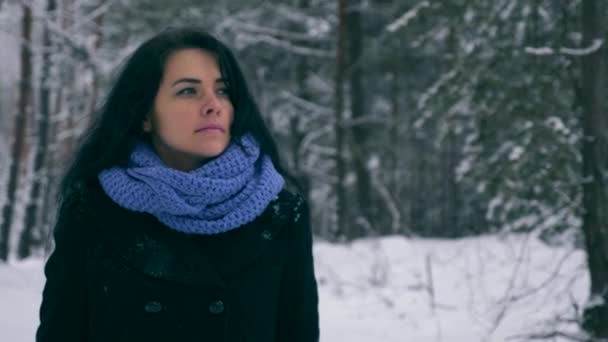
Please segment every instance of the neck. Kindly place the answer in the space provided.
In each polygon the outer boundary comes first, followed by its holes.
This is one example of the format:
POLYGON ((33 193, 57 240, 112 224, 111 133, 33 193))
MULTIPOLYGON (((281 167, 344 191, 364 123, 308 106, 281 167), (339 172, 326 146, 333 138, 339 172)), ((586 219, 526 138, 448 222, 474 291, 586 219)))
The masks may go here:
POLYGON ((190 154, 177 151, 168 146, 162 144, 155 140, 153 140, 152 145, 155 151, 164 164, 168 167, 184 172, 189 172, 194 170, 200 167, 207 162, 209 158, 205 158, 198 156, 194 156, 190 154))

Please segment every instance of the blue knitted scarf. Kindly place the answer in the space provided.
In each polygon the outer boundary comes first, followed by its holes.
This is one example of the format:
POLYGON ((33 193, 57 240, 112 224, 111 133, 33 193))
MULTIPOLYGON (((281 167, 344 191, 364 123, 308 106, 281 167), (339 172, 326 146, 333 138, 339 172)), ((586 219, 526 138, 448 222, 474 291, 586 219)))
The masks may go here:
POLYGON ((189 173, 167 167, 160 159, 149 144, 141 142, 135 146, 126 168, 116 167, 102 171, 98 178, 105 193, 119 206, 133 211, 150 213, 170 228, 184 233, 209 235, 228 231, 250 222, 260 215, 281 190, 284 184, 284 179, 276 170, 269 156, 262 153, 256 140, 250 135, 245 135, 240 138, 240 145, 232 142, 221 155, 189 173))

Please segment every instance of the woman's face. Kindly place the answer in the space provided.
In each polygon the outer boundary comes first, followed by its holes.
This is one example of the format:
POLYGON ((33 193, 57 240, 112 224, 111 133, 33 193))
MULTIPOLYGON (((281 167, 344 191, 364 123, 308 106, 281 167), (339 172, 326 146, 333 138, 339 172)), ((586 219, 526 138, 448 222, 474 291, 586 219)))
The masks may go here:
POLYGON ((220 155, 230 143, 230 129, 233 119, 233 106, 228 97, 227 80, 222 79, 217 59, 214 55, 204 50, 192 48, 175 51, 168 57, 161 82, 154 101, 153 111, 144 121, 143 130, 149 133, 156 152, 167 166, 184 171, 196 169, 209 159, 220 155))

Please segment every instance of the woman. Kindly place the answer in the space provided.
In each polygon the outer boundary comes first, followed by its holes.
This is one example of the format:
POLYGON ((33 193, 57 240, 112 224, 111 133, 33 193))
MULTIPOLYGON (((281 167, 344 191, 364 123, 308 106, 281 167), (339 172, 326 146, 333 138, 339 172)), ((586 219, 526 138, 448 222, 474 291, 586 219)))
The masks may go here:
POLYGON ((55 248, 45 267, 46 280, 41 307, 37 341, 318 341, 318 298, 313 266, 311 233, 308 208, 302 197, 285 189, 284 178, 288 178, 280 163, 276 147, 249 92, 241 71, 231 52, 220 42, 206 33, 191 29, 171 29, 163 32, 142 44, 127 61, 62 183, 62 201, 54 234, 55 248))

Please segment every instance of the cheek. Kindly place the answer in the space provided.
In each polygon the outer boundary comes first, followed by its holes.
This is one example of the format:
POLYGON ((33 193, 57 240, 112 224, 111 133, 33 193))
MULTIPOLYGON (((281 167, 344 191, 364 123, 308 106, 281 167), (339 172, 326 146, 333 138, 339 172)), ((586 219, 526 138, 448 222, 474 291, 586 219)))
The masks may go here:
POLYGON ((234 109, 232 105, 230 103, 227 108, 228 108, 229 117, 229 121, 230 125, 234 122, 234 118, 235 114, 234 113, 234 109))
POLYGON ((175 104, 171 106, 167 105, 157 107, 155 114, 155 122, 157 131, 161 132, 163 131, 168 132, 176 130, 182 130, 186 127, 191 126, 193 121, 195 120, 196 114, 192 114, 196 109, 191 106, 175 104))
POLYGON ((177 138, 182 135, 184 129, 179 127, 182 120, 171 119, 171 117, 166 115, 155 115, 153 121, 153 129, 152 133, 158 138, 166 142, 173 141, 177 138))

